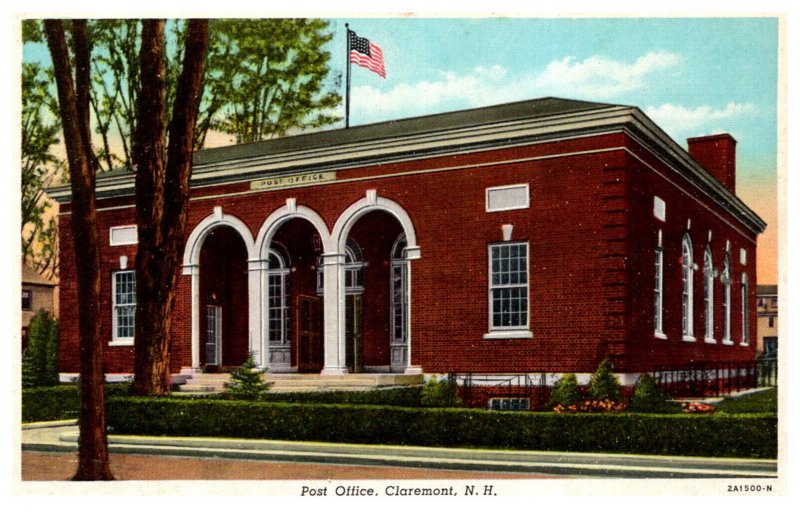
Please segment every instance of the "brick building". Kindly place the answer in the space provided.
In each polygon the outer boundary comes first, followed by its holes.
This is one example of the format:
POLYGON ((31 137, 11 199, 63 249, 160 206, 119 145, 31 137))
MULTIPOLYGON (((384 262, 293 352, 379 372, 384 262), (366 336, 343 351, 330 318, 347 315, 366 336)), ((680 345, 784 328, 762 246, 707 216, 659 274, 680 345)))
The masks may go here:
MULTIPOLYGON (((259 365, 273 372, 343 373, 364 372, 424 373, 467 372, 503 374, 534 372, 591 374, 606 355, 612 357, 623 384, 656 367, 703 361, 738 362, 753 360, 756 352, 756 241, 766 224, 735 195, 735 140, 726 134, 690 139, 687 152, 635 107, 548 98, 328 131, 201 151, 195 155, 185 253, 178 288, 171 357, 172 372, 208 371, 241 364, 250 350, 259 365)), ((133 173, 122 169, 97 178, 98 219, 102 248, 103 332, 107 340, 106 367, 111 374, 132 372, 136 241, 133 173)), ((50 192, 60 203, 62 371, 78 372, 76 293, 69 189, 50 192)))
POLYGON ((773 358, 777 357, 778 345, 778 285, 757 285, 757 336, 758 340, 757 347, 757 355, 767 358, 773 358))

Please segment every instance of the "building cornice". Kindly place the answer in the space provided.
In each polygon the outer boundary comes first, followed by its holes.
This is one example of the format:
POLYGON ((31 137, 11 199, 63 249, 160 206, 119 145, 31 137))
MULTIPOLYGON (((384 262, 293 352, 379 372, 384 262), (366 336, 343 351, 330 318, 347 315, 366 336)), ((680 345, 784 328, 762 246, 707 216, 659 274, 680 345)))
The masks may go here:
MULTIPOLYGON (((226 184, 313 171, 333 171, 504 148, 591 136, 601 133, 624 132, 664 163, 693 184, 702 192, 743 223, 755 234, 762 233, 766 226, 764 221, 698 163, 638 108, 626 106, 601 106, 597 108, 528 118, 487 122, 472 126, 444 128, 421 133, 403 134, 346 142, 339 144, 305 148, 207 162, 193 165, 191 188, 226 184)), ((115 174, 108 176, 98 175, 96 190, 99 199, 134 195, 134 173, 115 174)), ((51 188, 47 193, 57 201, 64 203, 71 201, 69 185, 51 188)))

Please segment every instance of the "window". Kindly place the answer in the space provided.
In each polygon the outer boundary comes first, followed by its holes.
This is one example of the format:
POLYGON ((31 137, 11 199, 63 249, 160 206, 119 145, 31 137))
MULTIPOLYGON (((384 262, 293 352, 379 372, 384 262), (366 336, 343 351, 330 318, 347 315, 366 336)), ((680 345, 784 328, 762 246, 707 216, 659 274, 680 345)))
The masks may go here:
POLYGON ((748 304, 749 288, 747 279, 747 275, 743 272, 742 276, 741 287, 741 303, 742 325, 741 345, 745 346, 749 345, 749 311, 748 304))
POLYGON ((654 196, 653 214, 655 218, 663 222, 665 221, 666 213, 666 208, 665 201, 658 196, 654 196))
POLYGON ((707 246, 704 257, 704 304, 705 326, 705 342, 714 343, 714 294, 713 290, 714 286, 714 276, 713 259, 710 247, 707 246))
MULTIPOLYGON (((344 269, 345 275, 345 286, 347 294, 357 294, 364 292, 363 275, 363 271, 364 267, 362 251, 358 245, 354 240, 348 238, 345 250, 345 265, 344 269)), ((322 257, 318 257, 317 272, 317 295, 323 295, 324 291, 324 275, 321 263, 322 257)))
POLYGON ((731 337, 731 280, 730 259, 729 254, 726 253, 721 278, 723 285, 723 301, 722 305, 723 311, 723 343, 728 344, 732 344, 731 337))
POLYGON ((131 270, 115 271, 112 276, 113 317, 112 320, 112 342, 132 343, 134 338, 136 301, 136 286, 135 271, 131 270))
POLYGON ((290 269, 288 254, 283 247, 277 244, 273 244, 269 251, 267 279, 267 288, 268 292, 267 303, 268 338, 270 346, 289 344, 289 303, 288 284, 290 269))
POLYGON ((501 333, 501 337, 517 335, 530 336, 528 329, 528 243, 511 243, 493 244, 489 246, 490 265, 489 300, 490 331, 501 333))
POLYGON ((769 316, 768 319, 768 325, 770 328, 774 328, 775 325, 774 324, 775 317, 773 316, 769 316))
POLYGON ((694 341, 693 334, 693 260, 691 240, 687 234, 683 239, 681 260, 682 268, 682 282, 683 286, 682 299, 682 331, 685 341, 694 341))
POLYGON ((395 242, 392 252, 391 270, 390 279, 390 323, 391 339, 393 344, 405 344, 407 340, 407 321, 408 299, 407 293, 408 267, 408 263, 406 259, 406 250, 407 244, 405 235, 401 234, 395 242))
POLYGON ((659 229, 659 235, 658 244, 655 250, 655 265, 654 274, 655 278, 654 291, 654 332, 657 337, 664 337, 663 328, 663 250, 661 240, 662 233, 659 229))
POLYGON ((21 309, 24 311, 30 311, 33 309, 32 298, 32 289, 23 289, 21 292, 21 309))
POLYGON ((508 411, 523 411, 530 410, 530 398, 507 398, 491 398, 489 401, 489 410, 508 411))

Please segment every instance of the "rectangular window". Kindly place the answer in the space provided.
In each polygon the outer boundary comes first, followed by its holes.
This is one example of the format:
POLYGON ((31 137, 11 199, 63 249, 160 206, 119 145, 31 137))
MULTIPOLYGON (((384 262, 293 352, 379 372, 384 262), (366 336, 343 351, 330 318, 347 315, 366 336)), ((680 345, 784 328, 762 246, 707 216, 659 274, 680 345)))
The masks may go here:
POLYGON ((742 335, 741 345, 745 346, 749 345, 749 328, 750 324, 748 303, 749 289, 746 273, 742 275, 741 292, 742 335))
POLYGON ((494 212, 529 208, 530 203, 529 196, 529 185, 527 184, 510 185, 497 187, 491 187, 486 189, 486 212, 494 212))
POLYGON ((768 325, 770 328, 774 328, 774 321, 775 317, 771 316, 769 317, 768 318, 768 325))
POLYGON ((33 309, 32 298, 32 290, 28 289, 23 289, 21 292, 21 307, 23 311, 30 311, 33 309))
POLYGON ((657 246, 655 252, 655 272, 654 295, 654 330, 655 334, 660 336, 663 335, 663 253, 662 246, 657 246))
POLYGON ((112 323, 112 337, 114 342, 132 343, 134 336, 136 300, 136 288, 135 271, 131 270, 113 272, 112 277, 113 316, 112 323))
POLYGON ((489 410, 506 411, 525 411, 530 410, 530 398, 491 398, 489 401, 489 410))
POLYGON ((490 264, 489 301, 490 331, 528 331, 528 247, 527 241, 522 243, 510 243, 494 244, 489 246, 490 264))

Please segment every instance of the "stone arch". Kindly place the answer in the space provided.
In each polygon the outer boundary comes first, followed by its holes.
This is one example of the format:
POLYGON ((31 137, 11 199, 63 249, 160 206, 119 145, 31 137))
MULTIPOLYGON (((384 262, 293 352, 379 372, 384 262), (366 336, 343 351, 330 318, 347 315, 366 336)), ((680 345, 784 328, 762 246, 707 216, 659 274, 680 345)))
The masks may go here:
POLYGON ((267 259, 270 244, 276 233, 285 222, 294 218, 300 218, 305 220, 312 224, 319 234, 322 242, 324 253, 328 253, 333 252, 334 247, 331 240, 330 232, 325 222, 317 212, 310 208, 300 205, 299 207, 293 198, 289 198, 283 207, 281 207, 272 212, 262 224, 254 244, 254 250, 253 259, 267 259))
POLYGON ((194 228, 187 241, 184 252, 183 263, 184 267, 199 265, 200 252, 204 241, 213 229, 220 226, 229 226, 239 233, 246 246, 249 260, 254 258, 254 240, 251 232, 248 226, 240 219, 233 215, 223 213, 222 207, 215 207, 213 213, 204 219, 194 228))
POLYGON ((348 236, 352 227, 361 217, 373 211, 385 211, 395 217, 400 224, 406 236, 407 248, 407 259, 418 259, 420 255, 420 249, 417 245, 415 229, 410 217, 404 208, 398 203, 390 199, 378 196, 375 190, 368 190, 365 197, 354 203, 343 212, 338 218, 331 235, 332 241, 335 245, 335 250, 340 254, 344 254, 348 236))

